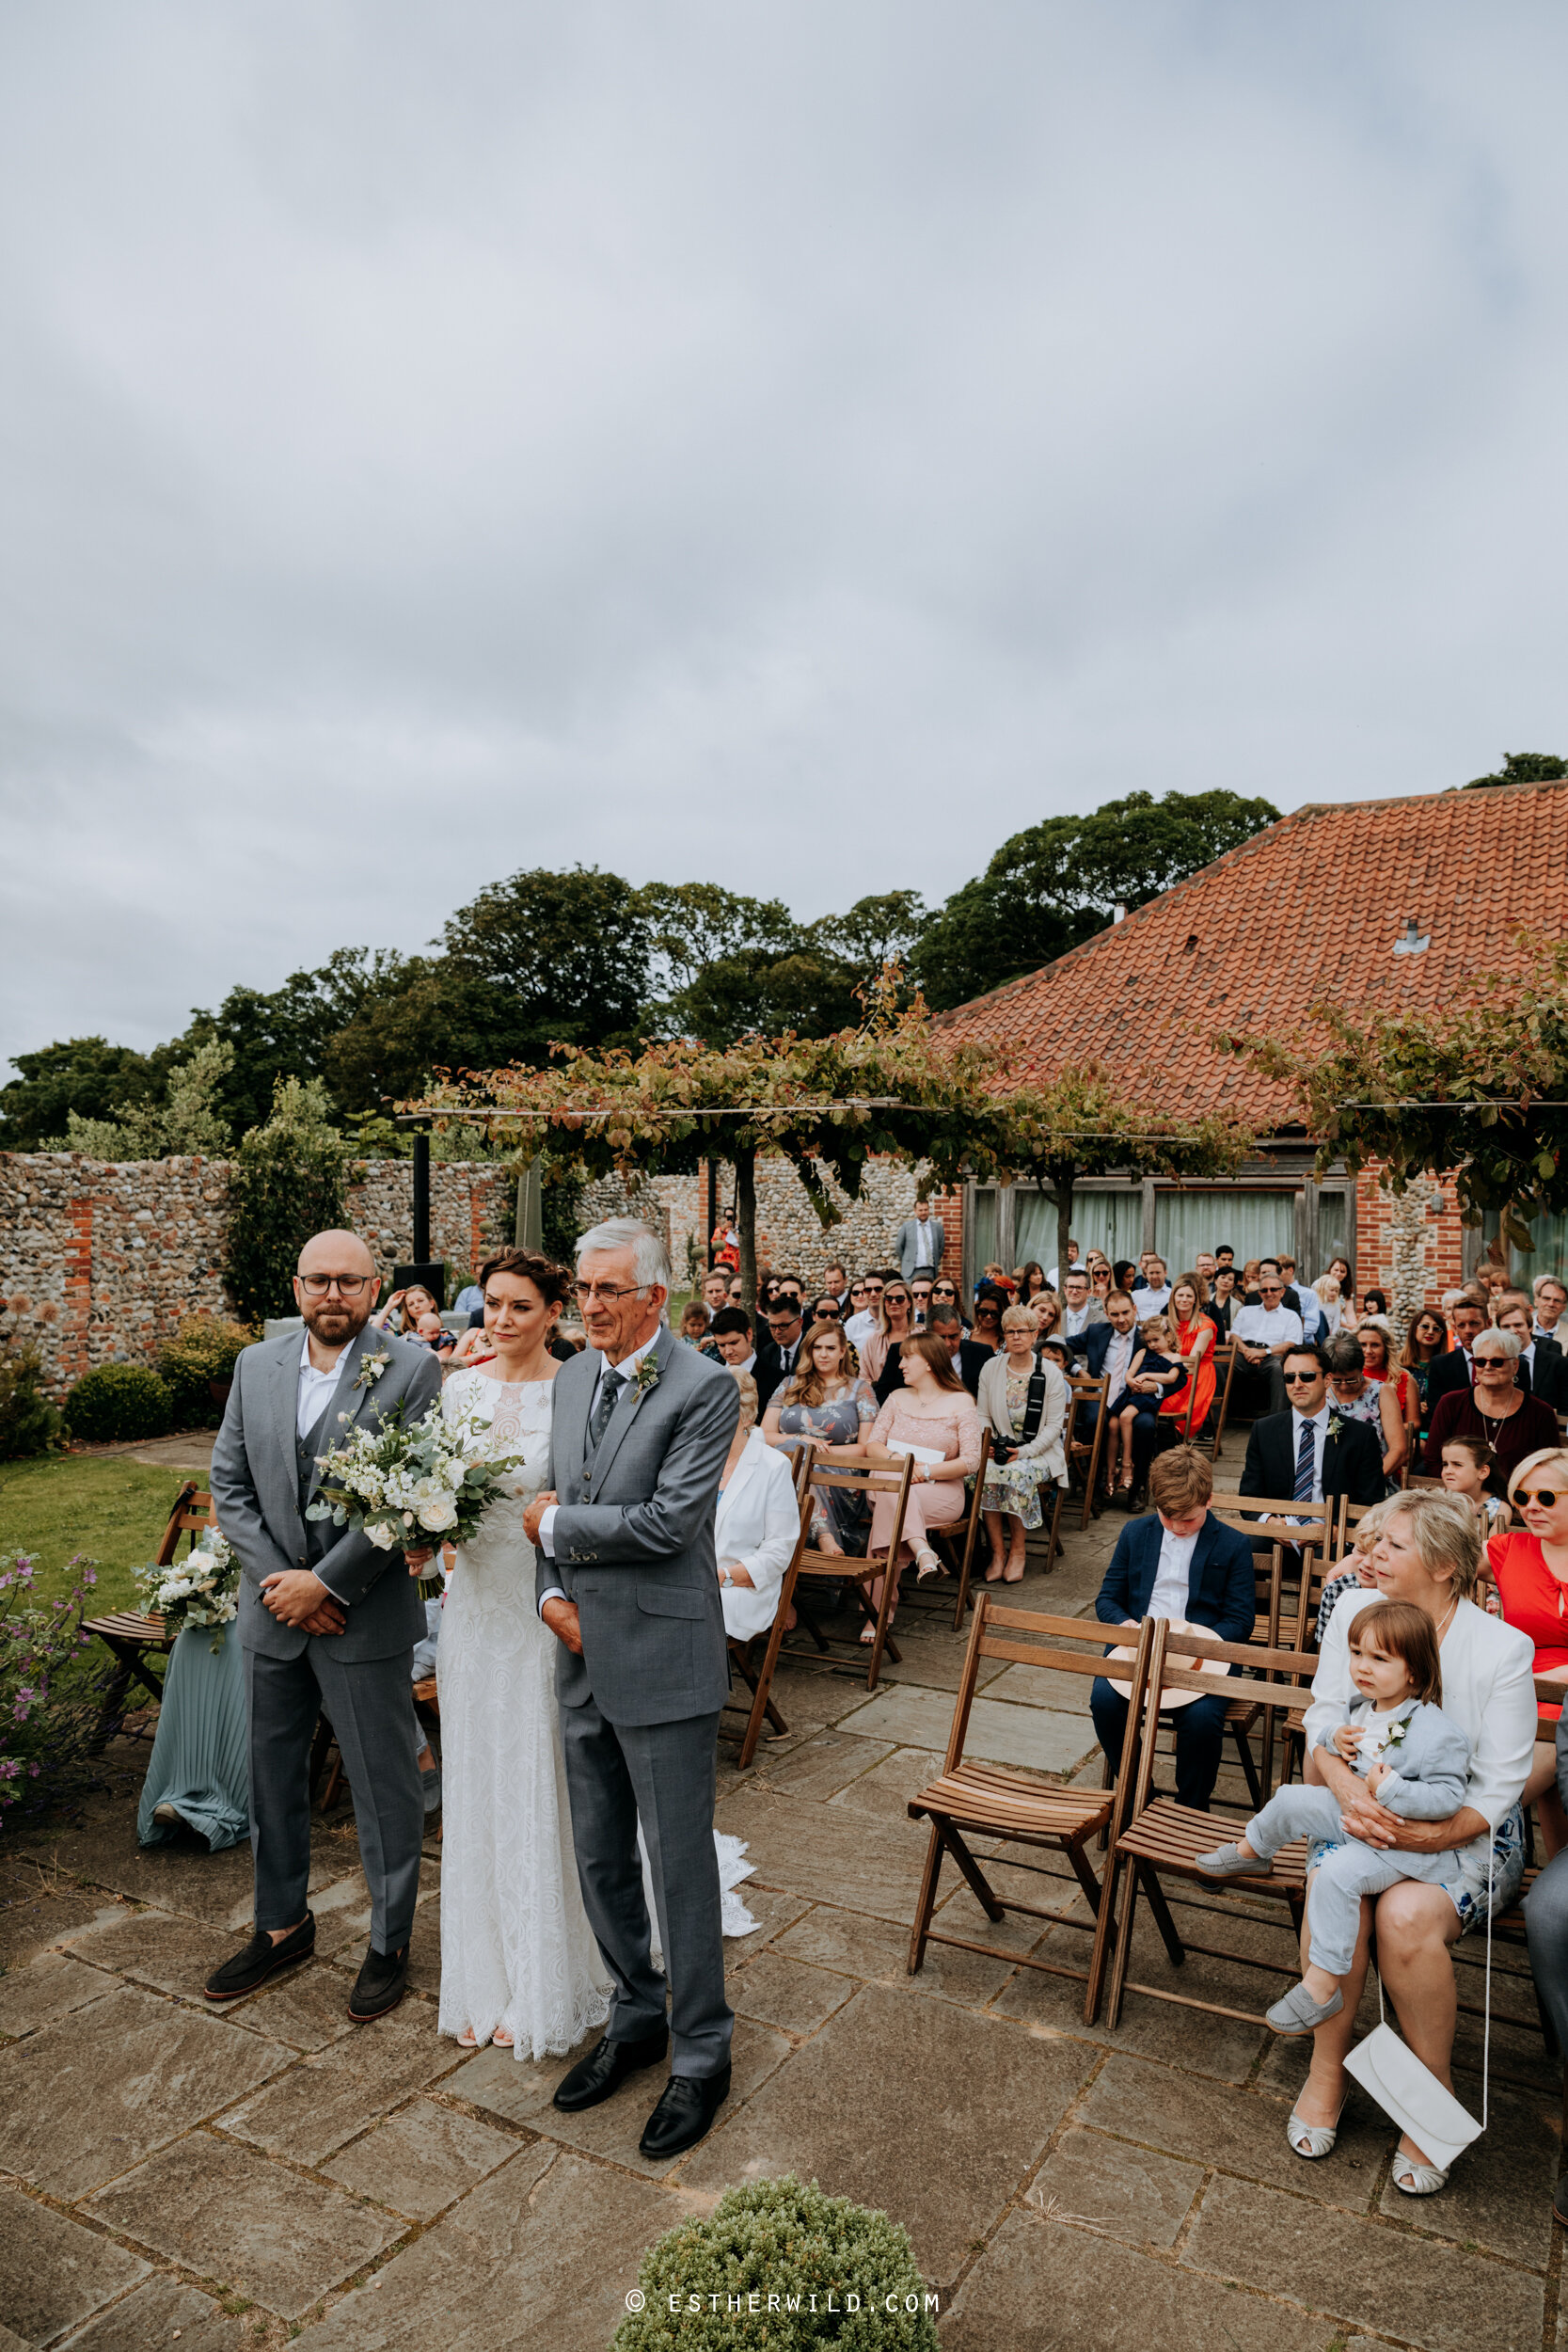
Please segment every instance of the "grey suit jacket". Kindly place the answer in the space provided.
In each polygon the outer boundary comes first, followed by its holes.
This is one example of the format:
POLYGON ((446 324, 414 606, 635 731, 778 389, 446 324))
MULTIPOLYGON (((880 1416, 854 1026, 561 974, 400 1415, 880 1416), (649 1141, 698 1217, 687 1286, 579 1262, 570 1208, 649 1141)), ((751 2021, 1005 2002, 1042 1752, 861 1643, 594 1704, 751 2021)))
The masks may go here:
MULTIPOLYGON (((392 1656, 424 1636, 424 1613, 401 1550, 381 1551, 358 1533, 327 1529, 328 1549, 310 1564, 297 1479, 296 1418, 301 1336, 297 1332, 245 1349, 235 1363, 233 1382, 214 1454, 210 1487, 219 1526, 240 1560, 239 1630, 243 1646, 279 1660, 298 1657, 310 1641, 321 1640, 344 1664, 392 1656), (345 1629, 339 1635, 312 1636, 278 1621, 267 1610, 259 1591, 262 1578, 310 1565, 349 1609, 345 1629)), ((338 1443, 356 1422, 388 1419, 401 1402, 408 1422, 420 1419, 440 1392, 440 1365, 433 1354, 367 1327, 346 1349, 328 1408, 323 1450, 338 1443), (364 1356, 387 1352, 389 1361, 373 1385, 356 1389, 364 1356)))
MULTIPOLYGON (((920 1220, 912 1216, 904 1221, 898 1231, 895 1247, 901 1272, 906 1281, 911 1279, 918 1267, 919 1236, 921 1232, 920 1220)), ((941 1221, 933 1216, 927 1222, 927 1229, 936 1254, 928 1269, 934 1274, 940 1270, 945 1241, 944 1232, 941 1221)))
POLYGON ((557 1693, 562 1706, 578 1707, 593 1698, 609 1722, 643 1726, 718 1711, 729 1689, 724 1628, 714 1543, 717 1492, 739 1411, 739 1391, 732 1375, 663 1329, 643 1362, 657 1364, 657 1380, 641 1393, 628 1383, 592 1459, 585 1464, 588 1423, 602 1359, 587 1348, 558 1374, 553 1394, 551 1470, 546 1482, 561 1498, 551 1532, 555 1557, 538 1559, 537 1596, 558 1585, 579 1609, 582 1657, 558 1644, 557 1693))
MULTIPOLYGON (((1471 1742, 1453 1718, 1427 1702, 1413 1703, 1402 1742, 1384 1757, 1393 1770, 1376 1791, 1376 1800, 1402 1819, 1413 1820, 1445 1820, 1464 1806, 1471 1759, 1471 1742)), ((1369 1703, 1358 1701, 1348 1709, 1343 1720, 1361 1728, 1370 1724, 1373 1713, 1369 1703)))

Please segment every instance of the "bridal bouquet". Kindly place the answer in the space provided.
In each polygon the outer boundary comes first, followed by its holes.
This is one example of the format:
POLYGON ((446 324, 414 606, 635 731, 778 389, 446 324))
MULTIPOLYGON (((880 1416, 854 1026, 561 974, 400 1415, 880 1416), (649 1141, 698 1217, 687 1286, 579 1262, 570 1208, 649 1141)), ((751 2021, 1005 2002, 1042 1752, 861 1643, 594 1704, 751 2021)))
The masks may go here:
POLYGON ((204 1532, 184 1562, 140 1571, 136 1579, 150 1612, 163 1613, 166 1632, 181 1633, 187 1626, 218 1628, 212 1645, 215 1654, 222 1646, 222 1627, 236 1620, 241 1568, 229 1544, 215 1528, 204 1532))
POLYGON ((449 1422, 436 1403, 419 1422, 405 1424, 400 1409, 376 1428, 356 1427, 342 1443, 318 1459, 321 1471, 317 1500, 308 1507, 307 1518, 358 1531, 379 1549, 422 1548, 427 1538, 462 1543, 473 1536, 509 1473, 522 1466, 522 1457, 496 1454, 490 1425, 477 1417, 449 1422))

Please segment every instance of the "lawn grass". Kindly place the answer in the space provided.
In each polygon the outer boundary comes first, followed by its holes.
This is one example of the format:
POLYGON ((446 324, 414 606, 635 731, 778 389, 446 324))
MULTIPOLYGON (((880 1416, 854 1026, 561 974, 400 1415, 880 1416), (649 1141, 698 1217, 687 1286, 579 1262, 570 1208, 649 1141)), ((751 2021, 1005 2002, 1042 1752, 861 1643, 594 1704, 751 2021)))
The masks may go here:
POLYGON ((38 1556, 37 1589, 49 1598, 66 1589, 65 1566, 75 1552, 86 1553, 97 1561, 100 1574, 92 1606, 96 1613, 141 1605, 131 1573, 151 1562, 178 1493, 189 1473, 176 1469, 140 1466, 128 1455, 51 1455, 38 1460, 0 1464, 0 1554, 21 1549, 38 1556))

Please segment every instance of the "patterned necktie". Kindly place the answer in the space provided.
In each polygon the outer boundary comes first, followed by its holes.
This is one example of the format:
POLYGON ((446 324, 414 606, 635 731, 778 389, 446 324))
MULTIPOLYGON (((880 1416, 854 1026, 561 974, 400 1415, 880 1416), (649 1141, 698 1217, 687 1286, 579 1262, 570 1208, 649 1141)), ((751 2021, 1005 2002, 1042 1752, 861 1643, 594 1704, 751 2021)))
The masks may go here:
POLYGON ((1315 1443, 1314 1424, 1304 1419, 1301 1428, 1292 1496, 1295 1501, 1311 1502, 1314 1483, 1315 1443))
POLYGON ((606 1367, 589 1425, 589 1452, 595 1452, 611 1417, 620 1393, 626 1384, 626 1376, 613 1368, 606 1367))

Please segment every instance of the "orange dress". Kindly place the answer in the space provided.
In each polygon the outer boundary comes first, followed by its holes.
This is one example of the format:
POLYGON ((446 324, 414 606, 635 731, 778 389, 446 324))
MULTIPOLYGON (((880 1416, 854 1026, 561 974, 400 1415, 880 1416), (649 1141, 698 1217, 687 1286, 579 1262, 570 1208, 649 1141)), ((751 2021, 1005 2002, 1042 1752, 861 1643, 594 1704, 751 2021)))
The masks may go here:
MULTIPOLYGON (((1212 1343, 1204 1353, 1189 1383, 1160 1405, 1160 1417, 1171 1417, 1183 1421, 1190 1403, 1192 1410, 1191 1430, 1195 1438, 1202 1428, 1213 1400, 1216 1385, 1212 1343), (1196 1391, 1190 1399, 1188 1385, 1196 1391)), ((1194 1322, 1174 1326, 1176 1341, 1175 1352, 1184 1357, 1189 1354, 1197 1332, 1207 1326, 1212 1342, 1215 1326, 1201 1314, 1194 1322)))
MULTIPOLYGON (((1489 1537, 1486 1551, 1505 1621, 1525 1633, 1537 1645, 1533 1670, 1537 1676, 1568 1667, 1568 1592, 1547 1565, 1539 1538, 1517 1529, 1489 1537)), ((1538 1713, 1543 1724, 1556 1724, 1562 1708, 1542 1705, 1538 1713)))

